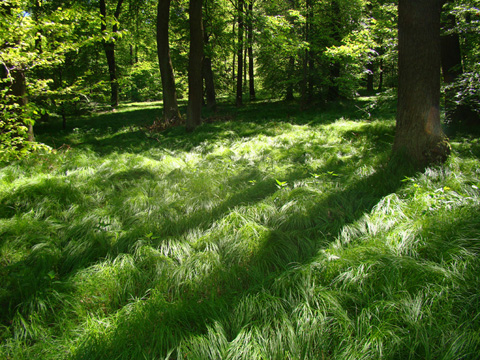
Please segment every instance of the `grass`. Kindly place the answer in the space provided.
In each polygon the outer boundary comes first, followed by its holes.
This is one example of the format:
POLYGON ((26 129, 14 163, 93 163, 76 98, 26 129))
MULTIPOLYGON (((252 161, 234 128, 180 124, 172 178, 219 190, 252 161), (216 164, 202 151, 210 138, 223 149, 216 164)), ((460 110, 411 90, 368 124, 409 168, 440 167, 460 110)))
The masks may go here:
POLYGON ((38 138, 57 149, 53 154, 43 154, 0 168, 0 358, 9 359, 477 359, 480 352, 480 286, 479 140, 458 133, 452 140, 453 154, 446 165, 417 172, 390 159, 395 124, 391 112, 383 110, 372 114, 361 110, 368 100, 363 103, 348 103, 298 112, 293 105, 279 102, 255 103, 238 110, 223 104, 215 117, 225 120, 205 124, 191 135, 178 127, 157 135, 143 130, 159 114, 158 104, 128 104, 116 112, 69 120, 66 132, 55 122, 37 128, 38 138))

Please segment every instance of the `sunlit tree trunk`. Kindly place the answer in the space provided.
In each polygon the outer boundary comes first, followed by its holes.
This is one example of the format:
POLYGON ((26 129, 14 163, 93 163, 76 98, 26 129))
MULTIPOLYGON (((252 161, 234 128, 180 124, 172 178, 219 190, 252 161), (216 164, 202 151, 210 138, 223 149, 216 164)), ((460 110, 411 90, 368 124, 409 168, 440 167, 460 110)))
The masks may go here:
POLYGON ((161 76, 163 97, 163 103, 164 109, 163 116, 165 122, 173 123, 177 123, 181 120, 181 116, 178 107, 174 74, 170 56, 169 37, 168 33, 170 13, 170 0, 159 0, 157 10, 157 51, 161 76))
POLYGON ((442 162, 446 160, 450 152, 450 147, 441 127, 439 106, 440 102, 440 22, 441 0, 399 0, 399 70, 398 103, 394 152, 402 154, 418 165, 424 166, 436 162, 442 162))
POLYGON ((203 49, 203 43, 202 0, 190 0, 189 10, 190 38, 190 48, 188 73, 189 93, 187 117, 186 127, 187 131, 192 131, 202 123, 201 114, 203 95, 203 80, 202 73, 204 52, 203 49))

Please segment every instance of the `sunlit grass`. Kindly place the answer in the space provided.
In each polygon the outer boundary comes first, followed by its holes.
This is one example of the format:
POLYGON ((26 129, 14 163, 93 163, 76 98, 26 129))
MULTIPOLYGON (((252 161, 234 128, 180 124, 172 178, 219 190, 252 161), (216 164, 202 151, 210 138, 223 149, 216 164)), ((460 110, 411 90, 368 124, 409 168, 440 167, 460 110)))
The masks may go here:
POLYGON ((256 104, 239 110, 224 106, 227 121, 205 124, 192 135, 177 127, 160 134, 147 134, 140 126, 154 120, 157 104, 137 104, 81 122, 72 119, 70 131, 53 133, 54 123, 38 133, 53 145, 67 144, 54 153, 41 155, 0 169, 0 357, 10 359, 32 358, 119 359, 476 359, 480 349, 479 277, 480 265, 478 140, 461 138, 452 139, 454 153, 445 167, 433 167, 418 173, 389 159, 395 126, 392 117, 369 117, 350 104, 300 113, 290 105, 279 103, 256 104))

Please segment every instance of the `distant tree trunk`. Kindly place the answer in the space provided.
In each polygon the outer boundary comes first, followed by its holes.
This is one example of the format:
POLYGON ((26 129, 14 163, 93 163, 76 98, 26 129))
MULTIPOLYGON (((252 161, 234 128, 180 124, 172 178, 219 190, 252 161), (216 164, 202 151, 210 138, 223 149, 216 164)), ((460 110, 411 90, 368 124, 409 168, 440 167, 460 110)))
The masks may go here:
POLYGON ((255 88, 254 67, 253 44, 253 0, 250 0, 248 8, 248 50, 249 68, 248 73, 249 71, 249 90, 250 100, 255 100, 256 96, 255 88))
POLYGON ((372 61, 369 61, 367 64, 367 85, 366 83, 367 92, 373 92, 374 90, 374 65, 372 61))
POLYGON ((163 97, 163 103, 164 111, 163 113, 164 121, 176 124, 181 121, 181 116, 178 107, 174 74, 170 54, 168 28, 169 30, 169 24, 170 6, 171 0, 159 0, 157 10, 157 51, 161 76, 163 97))
POLYGON ((242 79, 243 73, 243 46, 244 24, 244 18, 243 14, 244 4, 244 0, 238 0, 238 24, 237 59, 238 67, 237 71, 236 94, 236 106, 241 106, 243 103, 243 83, 242 79))
POLYGON ((440 17, 442 0, 399 0, 399 18, 398 22, 399 32, 399 68, 398 101, 396 129, 393 151, 404 155, 418 165, 423 166, 433 163, 445 161, 450 153, 450 147, 441 127, 439 106, 440 102, 440 17))
MULTIPOLYGON (((214 80, 214 76, 212 68, 212 60, 210 56, 210 52, 208 52, 204 55, 203 66, 203 77, 205 82, 206 98, 207 108, 213 110, 216 108, 216 96, 214 80)), ((204 43, 206 50, 211 50, 208 48, 209 42, 209 36, 206 30, 205 21, 204 22, 204 33, 203 37, 204 39, 204 43)))
MULTIPOLYGON (((303 76, 301 84, 301 99, 302 107, 308 103, 310 97, 308 93, 310 76, 309 73, 309 67, 311 52, 307 49, 305 49, 303 60, 303 76)), ((307 44, 309 44, 311 40, 310 32, 311 26, 311 0, 306 0, 306 18, 304 31, 305 31, 304 37, 307 44)))
MULTIPOLYGON (((237 52, 233 50, 232 72, 232 83, 235 83, 236 79, 235 64, 236 66, 236 56, 237 52)), ((234 17, 232 25, 232 32, 233 46, 235 50, 236 48, 235 40, 236 32, 236 18, 234 17)))
MULTIPOLYGON (((339 98, 340 94, 338 83, 338 79, 340 76, 340 64, 334 60, 330 65, 329 70, 330 79, 330 83, 327 96, 329 100, 335 100, 339 98)), ((338 0, 333 0, 331 3, 331 9, 334 22, 332 35, 335 45, 339 45, 341 41, 340 26, 340 21, 339 17, 340 13, 340 8, 338 0)))
POLYGON ((288 83, 287 86, 286 92, 286 96, 285 100, 290 101, 294 100, 294 96, 293 92, 294 88, 293 85, 293 81, 295 66, 295 58, 294 56, 290 56, 289 61, 287 68, 288 83))
MULTIPOLYGON (((108 65, 111 89, 111 103, 112 107, 117 107, 119 102, 119 89, 117 77, 115 54, 115 41, 102 39, 102 41, 107 60, 108 65)), ((105 34, 107 27, 107 20, 106 7, 105 0, 100 0, 99 4, 100 8, 101 20, 101 30, 102 34, 105 34)), ((123 0, 118 0, 114 16, 115 21, 118 22, 120 16, 121 8, 123 0)), ((116 22, 112 29, 113 37, 118 30, 118 26, 116 22)))
POLYGON ((186 127, 187 131, 192 131, 202 123, 201 114, 203 95, 203 80, 202 73, 204 52, 203 51, 203 33, 202 10, 203 0, 190 0, 189 10, 190 38, 190 43, 189 66, 188 71, 189 93, 186 127))
MULTIPOLYGON (((380 57, 379 70, 379 75, 378 91, 380 91, 383 89, 384 71, 384 62, 383 57, 380 57)), ((379 54, 382 55, 383 55, 383 51, 381 48, 379 54)))
MULTIPOLYGON (((454 32, 441 36, 441 64, 444 83, 448 85, 454 83, 457 78, 463 73, 461 53, 459 34, 454 32)), ((461 117, 467 110, 462 105, 458 106, 452 101, 455 96, 455 90, 451 89, 446 91, 445 98, 445 106, 446 120, 450 122, 458 122, 462 120, 461 117)), ((455 28, 456 18, 452 15, 448 15, 446 24, 444 24, 448 30, 455 28)))

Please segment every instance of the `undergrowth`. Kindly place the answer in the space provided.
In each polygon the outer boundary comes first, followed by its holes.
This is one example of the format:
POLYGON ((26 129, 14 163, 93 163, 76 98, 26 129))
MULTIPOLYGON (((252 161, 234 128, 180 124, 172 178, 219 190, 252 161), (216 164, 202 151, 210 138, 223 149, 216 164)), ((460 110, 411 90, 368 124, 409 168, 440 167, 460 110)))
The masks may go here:
POLYGON ((53 123, 38 129, 39 140, 57 149, 54 153, 36 155, 0 169, 0 357, 6 359, 477 359, 480 352, 480 265, 478 140, 470 137, 452 138, 453 154, 446 165, 417 172, 389 158, 395 126, 391 115, 367 115, 355 104, 297 112, 290 104, 261 103, 238 110, 225 106, 220 110, 223 121, 209 122, 190 135, 178 127, 154 135, 144 130, 155 118, 158 107, 125 106, 116 113, 69 121, 69 131, 56 131, 53 123))

